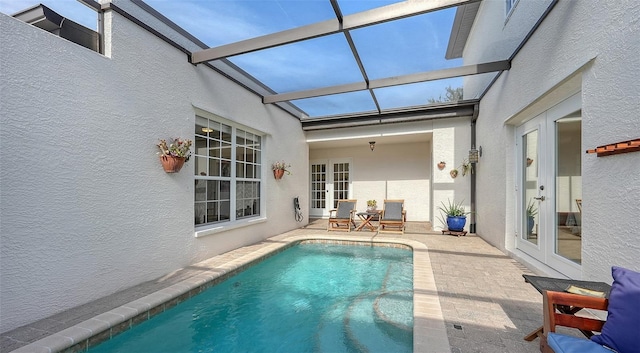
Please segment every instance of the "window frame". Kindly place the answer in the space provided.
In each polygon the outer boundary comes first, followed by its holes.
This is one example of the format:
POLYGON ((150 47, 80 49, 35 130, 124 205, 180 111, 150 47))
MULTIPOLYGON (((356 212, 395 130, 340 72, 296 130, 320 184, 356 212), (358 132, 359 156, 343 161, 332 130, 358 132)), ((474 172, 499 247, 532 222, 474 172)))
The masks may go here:
POLYGON ((507 21, 512 13, 517 4, 518 4, 519 0, 505 0, 505 21, 507 21))
POLYGON ((198 237, 251 224, 265 219, 265 168, 264 159, 265 133, 256 130, 231 121, 214 114, 209 114, 199 111, 195 114, 194 133, 194 188, 193 195, 195 236, 198 237), (244 211, 247 201, 250 211, 256 213, 239 215, 238 204, 242 203, 244 211), (246 184, 252 185, 250 192, 239 195, 239 185, 246 184), (216 214, 219 218, 213 221, 208 221, 213 209, 217 210, 216 214), (217 182, 218 188, 212 193, 208 188, 217 182), (206 120, 208 131, 199 133, 198 129, 202 129, 206 120), (228 183, 228 191, 222 191, 222 183, 228 183), (212 169, 211 161, 216 162, 217 167, 212 169), (219 152, 212 152, 212 148, 220 148, 219 152), (238 173, 238 168, 243 166, 243 173, 238 173), (245 170, 250 170, 252 175, 245 175, 245 170), (217 204, 216 208, 208 208, 212 204, 217 204), (228 165, 228 172, 225 171, 224 165, 228 165), (230 130, 230 136, 224 136, 230 130), (247 141, 251 141, 251 146, 247 145, 247 141), (202 145, 203 139, 207 145, 202 145), (240 202, 238 196, 242 196, 240 202), (203 223, 197 223, 200 219, 203 223))

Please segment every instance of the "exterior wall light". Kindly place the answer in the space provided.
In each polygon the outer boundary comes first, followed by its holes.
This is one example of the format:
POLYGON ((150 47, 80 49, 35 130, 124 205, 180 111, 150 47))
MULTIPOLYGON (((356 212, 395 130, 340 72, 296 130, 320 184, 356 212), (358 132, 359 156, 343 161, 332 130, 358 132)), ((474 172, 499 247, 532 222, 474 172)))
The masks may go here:
POLYGON ((375 147, 375 143, 377 142, 373 141, 370 141, 369 144, 369 148, 370 146, 371 151, 374 151, 375 147))
POLYGON ((469 154, 468 159, 469 163, 478 163, 479 159, 479 158, 482 154, 482 148, 480 145, 479 149, 476 149, 475 146, 472 146, 472 148, 469 152, 469 154))

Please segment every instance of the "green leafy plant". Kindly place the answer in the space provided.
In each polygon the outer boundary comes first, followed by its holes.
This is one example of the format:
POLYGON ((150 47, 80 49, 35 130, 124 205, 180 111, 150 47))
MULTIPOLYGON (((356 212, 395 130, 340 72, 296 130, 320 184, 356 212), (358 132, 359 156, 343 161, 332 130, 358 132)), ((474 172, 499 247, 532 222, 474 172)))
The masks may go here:
POLYGON ((185 161, 188 161, 191 155, 191 151, 190 148, 192 144, 192 140, 188 139, 183 140, 179 138, 174 138, 176 139, 172 139, 173 142, 167 145, 167 141, 162 138, 157 145, 161 152, 157 152, 162 156, 166 156, 181 157, 185 158, 185 161))
POLYGON ((455 217, 464 216, 472 212, 466 212, 463 206, 462 207, 463 200, 458 203, 454 201, 448 200, 448 203, 441 202, 441 206, 437 207, 444 215, 449 216, 455 217))
POLYGON ((463 200, 457 203, 448 199, 447 204, 441 201, 441 206, 438 207, 441 213, 437 218, 443 225, 447 225, 447 217, 458 217, 465 216, 472 212, 466 212, 462 204, 463 200))
POLYGON ((536 207, 535 206, 535 201, 532 199, 531 199, 528 204, 526 211, 528 217, 534 217, 537 215, 538 211, 536 207))
POLYGON ((377 201, 375 200, 367 200, 367 206, 369 207, 373 207, 377 206, 377 201))

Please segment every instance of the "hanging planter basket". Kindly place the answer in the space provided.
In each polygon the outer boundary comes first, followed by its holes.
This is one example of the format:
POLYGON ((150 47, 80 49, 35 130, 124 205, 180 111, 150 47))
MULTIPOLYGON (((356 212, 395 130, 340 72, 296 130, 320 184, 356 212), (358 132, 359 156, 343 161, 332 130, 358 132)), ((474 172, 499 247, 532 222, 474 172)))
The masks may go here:
POLYGON ((160 158, 164 171, 168 173, 175 173, 180 171, 183 166, 185 162, 186 157, 164 156, 160 156, 160 158))
POLYGON ((283 175, 284 175, 285 171, 284 169, 275 169, 274 171, 273 169, 274 177, 277 181, 278 180, 282 179, 283 175))

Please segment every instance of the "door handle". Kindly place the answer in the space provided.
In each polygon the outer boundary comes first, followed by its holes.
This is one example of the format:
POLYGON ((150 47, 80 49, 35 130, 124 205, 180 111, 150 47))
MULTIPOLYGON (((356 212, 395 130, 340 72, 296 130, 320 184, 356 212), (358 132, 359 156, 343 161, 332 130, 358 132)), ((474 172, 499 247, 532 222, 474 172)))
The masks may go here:
POLYGON ((545 196, 541 196, 539 197, 535 197, 533 198, 540 201, 544 201, 545 200, 545 196))

